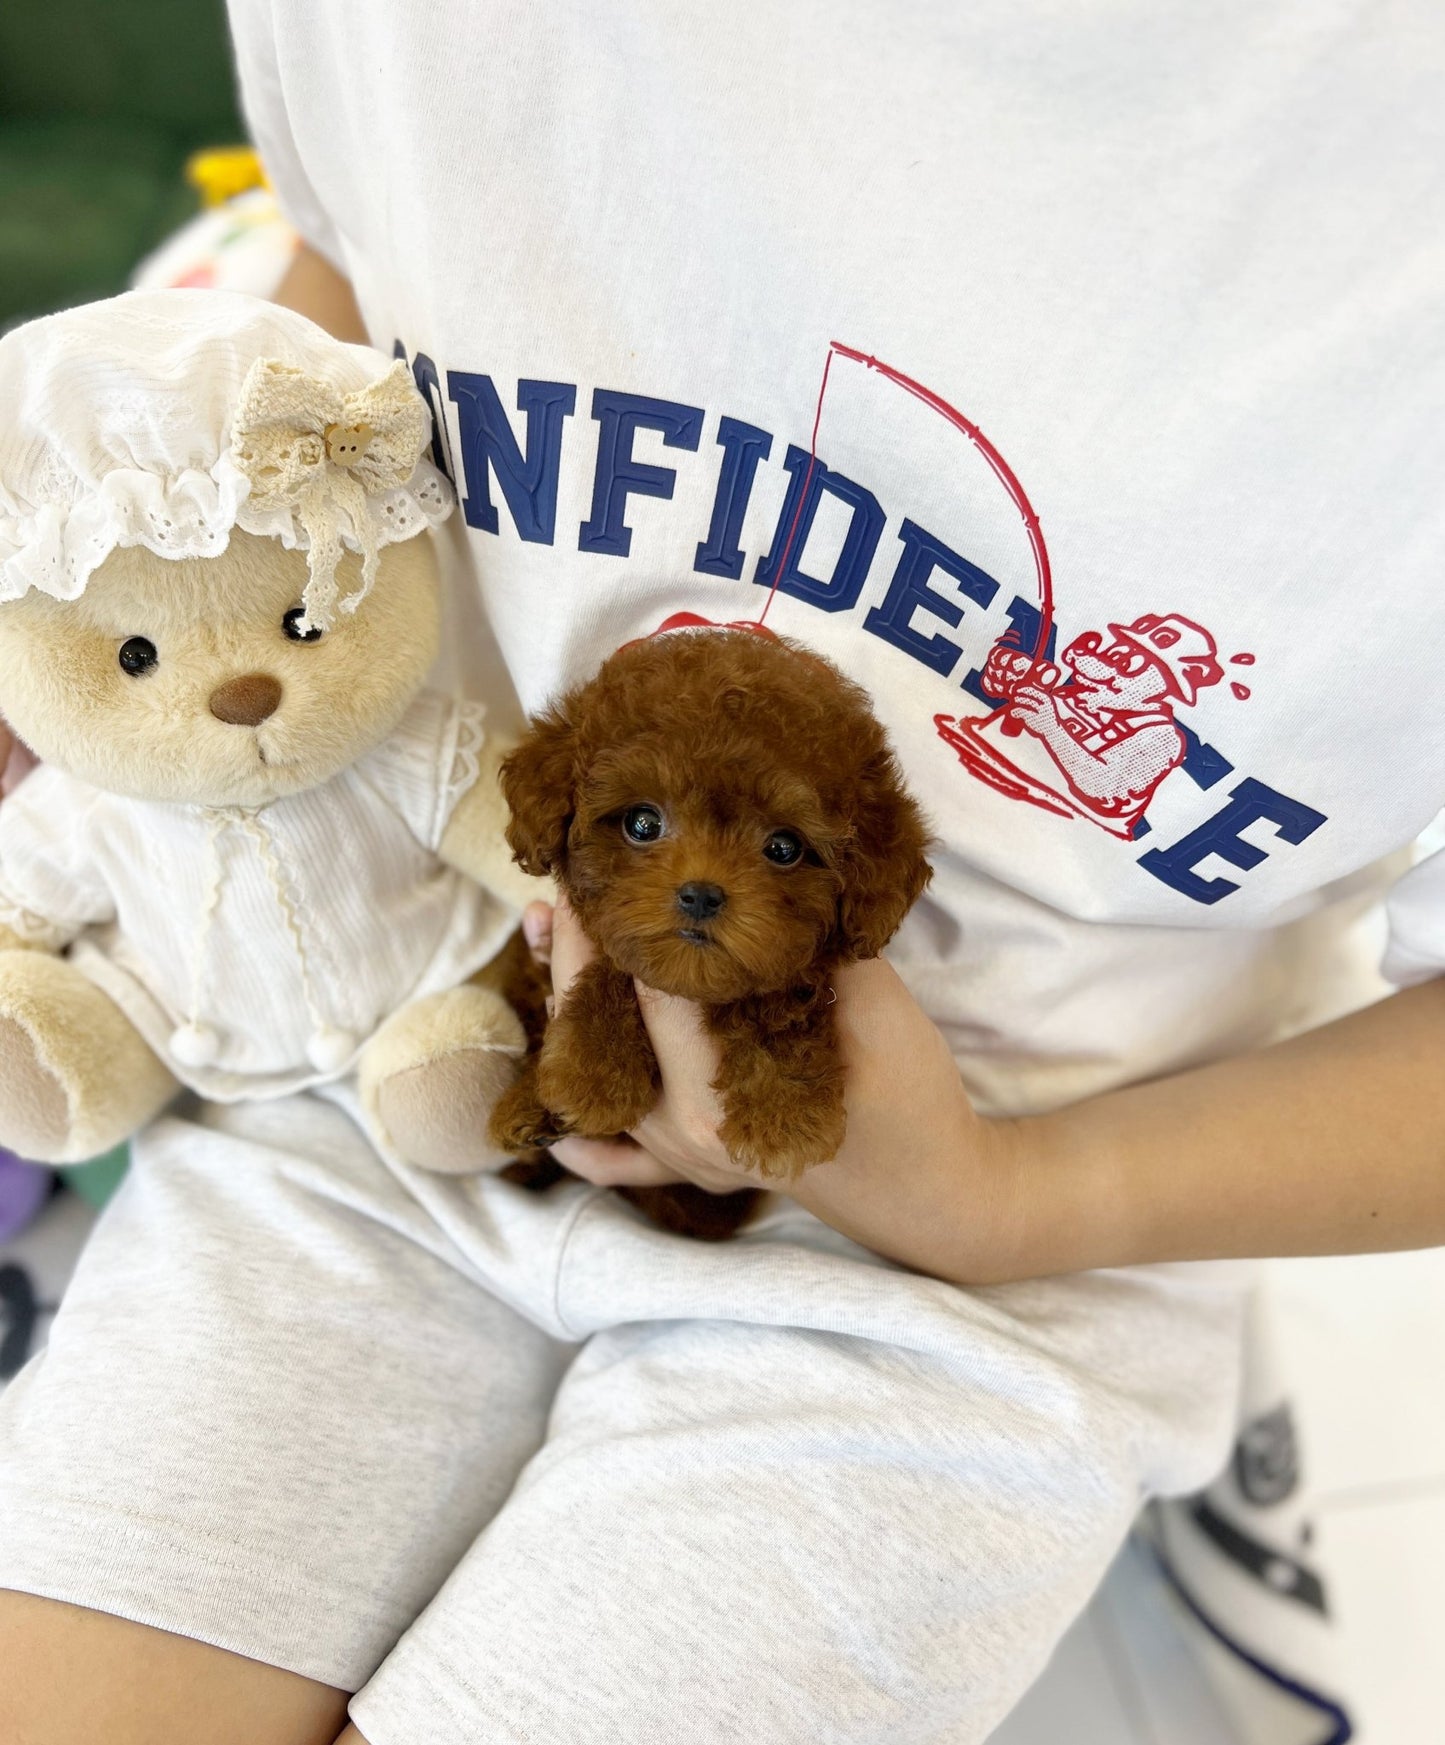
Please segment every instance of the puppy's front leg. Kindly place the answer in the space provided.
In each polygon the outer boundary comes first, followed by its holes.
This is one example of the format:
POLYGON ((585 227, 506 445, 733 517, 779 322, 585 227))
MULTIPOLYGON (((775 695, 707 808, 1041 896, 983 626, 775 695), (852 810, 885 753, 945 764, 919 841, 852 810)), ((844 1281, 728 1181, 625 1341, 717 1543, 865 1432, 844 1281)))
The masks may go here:
POLYGON ((538 1084, 539 1053, 527 1057, 518 1076, 497 1102, 489 1123, 489 1137, 495 1147, 514 1156, 544 1150, 564 1134, 565 1130, 543 1099, 538 1084))
POLYGON ((810 1165, 831 1160, 841 1147, 845 1135, 844 1078, 833 1017, 831 991, 825 986, 763 997, 712 1011, 709 1024, 722 1043, 722 1064, 715 1086, 724 1101, 725 1117, 718 1133, 731 1156, 739 1163, 771 1177, 794 1177, 810 1165))
POLYGON ((613 1136, 635 1126, 654 1106, 661 1091, 660 1073, 637 1001, 632 978, 601 958, 589 962, 569 988, 566 1000, 548 1026, 538 1062, 537 1083, 544 1105, 556 1114, 569 1132, 595 1137, 613 1136))

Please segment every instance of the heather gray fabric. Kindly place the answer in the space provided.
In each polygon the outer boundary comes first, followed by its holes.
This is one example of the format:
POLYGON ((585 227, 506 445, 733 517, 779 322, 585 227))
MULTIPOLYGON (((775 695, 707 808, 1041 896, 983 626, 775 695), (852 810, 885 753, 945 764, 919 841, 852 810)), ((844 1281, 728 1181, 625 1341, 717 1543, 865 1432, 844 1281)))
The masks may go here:
POLYGON ((689 1244, 640 1224, 616 1198, 578 1185, 538 1201, 503 1183, 413 1176, 380 1162, 342 1109, 307 1097, 168 1118, 138 1145, 135 1168, 84 1257, 47 1349, 0 1400, 0 1583, 107 1610, 360 1691, 354 1712, 373 1745, 450 1745, 466 1741, 981 1741, 1030 1679, 1107 1564, 1146 1491, 1199 1484, 1224 1455, 1231 1423, 1238 1336, 1238 1273, 1209 1268, 1151 1269, 967 1293, 890 1268, 791 1207, 721 1249, 689 1244))

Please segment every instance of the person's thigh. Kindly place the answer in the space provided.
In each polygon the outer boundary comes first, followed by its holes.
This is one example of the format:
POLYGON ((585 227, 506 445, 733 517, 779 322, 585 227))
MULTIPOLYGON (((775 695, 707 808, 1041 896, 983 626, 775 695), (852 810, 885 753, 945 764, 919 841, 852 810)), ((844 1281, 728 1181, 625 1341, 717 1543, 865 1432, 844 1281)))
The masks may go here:
POLYGON ((562 1383, 548 1436, 502 1512, 350 1708, 357 1732, 370 1745, 667 1745, 684 1736, 693 1745, 849 1745, 862 1741, 970 1745, 985 1738, 1031 1680, 1108 1565, 1147 1490, 1202 1481, 1227 1448, 1237 1361, 1240 1298, 1232 1286, 1168 1275, 1102 1276, 969 1295, 833 1253, 762 1242, 693 1266, 716 1303, 726 1268, 738 1276, 733 1318, 637 1320, 597 1332, 562 1383), (795 1320, 766 1320, 770 1303, 795 1320))
POLYGON ((0 1398, 0 1586, 170 1632, 301 1677, 302 1713, 320 1685, 348 1691, 362 1683, 495 1512, 543 1435, 552 1395, 570 1352, 497 1302, 336 1109, 299 1099, 161 1121, 137 1147, 135 1166, 85 1252, 43 1352, 0 1398))
POLYGON ((169 1745, 329 1745, 344 1720, 347 1693, 204 1644, 115 1617, 14 1591, 0 1591, 0 1739, 32 1745, 169 1745))

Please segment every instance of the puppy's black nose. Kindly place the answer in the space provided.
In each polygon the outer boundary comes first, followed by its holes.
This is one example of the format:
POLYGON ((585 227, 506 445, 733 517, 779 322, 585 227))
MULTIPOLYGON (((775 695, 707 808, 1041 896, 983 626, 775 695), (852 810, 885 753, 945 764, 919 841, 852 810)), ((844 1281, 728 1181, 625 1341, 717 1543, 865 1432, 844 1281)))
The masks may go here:
POLYGON ((709 920, 723 908, 727 900, 726 892, 720 886, 710 883, 690 882, 679 887, 676 898, 677 908, 690 920, 696 922, 709 920))

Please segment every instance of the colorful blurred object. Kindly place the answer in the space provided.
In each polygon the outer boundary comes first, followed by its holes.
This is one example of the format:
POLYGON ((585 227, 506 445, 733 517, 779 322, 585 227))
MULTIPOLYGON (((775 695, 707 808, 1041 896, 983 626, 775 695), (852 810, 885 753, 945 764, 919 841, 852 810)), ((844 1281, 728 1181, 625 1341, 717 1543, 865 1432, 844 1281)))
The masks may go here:
MULTIPOLYGON (((30 1225, 51 1197, 57 1173, 48 1167, 27 1162, 0 1147, 0 1244, 6 1243, 30 1225)), ((123 1144, 97 1158, 63 1170, 63 1182, 97 1211, 104 1207, 126 1173, 129 1163, 129 1145, 123 1144)))
POLYGON ((21 1160, 0 1148, 0 1243, 14 1237, 29 1224, 50 1196, 54 1183, 54 1176, 50 1170, 21 1160))
POLYGON ((291 263, 299 243, 295 232, 281 215, 270 188, 259 185, 207 208, 179 229, 137 267, 131 283, 136 289, 211 288, 244 292, 258 297, 272 297, 291 263))
POLYGON ((80 1165, 67 1167, 64 1172, 64 1182, 97 1210, 103 1207, 112 1196, 127 1171, 130 1153, 128 1144, 122 1144, 111 1151, 80 1165))
POLYGON ((249 146, 211 148, 195 153, 185 164, 185 179, 199 193, 204 207, 209 208, 222 205, 237 196, 268 185, 259 155, 249 146))

